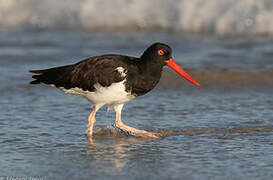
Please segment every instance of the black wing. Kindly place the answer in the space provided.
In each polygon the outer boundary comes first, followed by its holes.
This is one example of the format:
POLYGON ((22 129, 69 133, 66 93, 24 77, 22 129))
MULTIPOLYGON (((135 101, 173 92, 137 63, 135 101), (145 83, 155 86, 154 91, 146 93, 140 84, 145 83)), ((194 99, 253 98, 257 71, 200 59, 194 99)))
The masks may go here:
POLYGON ((37 84, 42 83, 55 85, 57 87, 63 87, 66 89, 68 89, 76 87, 80 88, 84 90, 95 91, 94 84, 98 83, 105 87, 109 86, 113 83, 122 81, 125 77, 121 76, 117 69, 118 67, 122 67, 126 69, 128 65, 127 65, 123 56, 115 55, 106 55, 100 56, 92 57, 75 64, 71 65, 42 70, 32 70, 29 72, 39 74, 32 76, 35 80, 29 83, 33 84, 37 84))

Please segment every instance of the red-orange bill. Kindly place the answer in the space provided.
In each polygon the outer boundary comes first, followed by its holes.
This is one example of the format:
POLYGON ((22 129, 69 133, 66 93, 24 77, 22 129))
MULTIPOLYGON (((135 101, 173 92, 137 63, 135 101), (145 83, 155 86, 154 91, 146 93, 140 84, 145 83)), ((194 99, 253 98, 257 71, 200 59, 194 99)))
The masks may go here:
POLYGON ((180 75, 190 82, 196 85, 196 86, 200 86, 200 85, 197 81, 192 78, 194 77, 192 77, 177 64, 175 62, 171 57, 170 59, 165 61, 169 67, 173 69, 175 71, 180 75))

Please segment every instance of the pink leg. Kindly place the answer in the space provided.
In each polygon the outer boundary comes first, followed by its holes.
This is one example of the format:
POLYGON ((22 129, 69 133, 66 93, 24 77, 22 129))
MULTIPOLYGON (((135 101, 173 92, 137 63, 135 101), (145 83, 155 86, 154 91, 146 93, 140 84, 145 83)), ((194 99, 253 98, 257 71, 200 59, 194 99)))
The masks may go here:
POLYGON ((93 109, 88 118, 87 130, 86 131, 87 136, 92 137, 93 133, 93 130, 94 124, 96 121, 95 117, 96 113, 103 105, 95 105, 94 104, 93 109))
POLYGON ((123 104, 122 104, 120 105, 119 105, 114 108, 116 112, 116 122, 115 120, 116 127, 117 127, 122 130, 127 131, 131 133, 136 135, 137 137, 148 138, 155 139, 159 139, 160 137, 155 134, 144 130, 140 130, 126 125, 124 124, 123 123, 121 119, 121 111, 123 107, 123 104))

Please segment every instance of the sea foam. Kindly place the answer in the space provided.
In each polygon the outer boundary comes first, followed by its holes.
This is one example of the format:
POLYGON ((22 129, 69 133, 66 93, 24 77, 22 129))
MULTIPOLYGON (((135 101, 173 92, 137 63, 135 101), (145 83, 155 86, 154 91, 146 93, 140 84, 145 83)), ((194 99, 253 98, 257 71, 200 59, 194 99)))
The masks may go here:
POLYGON ((50 0, 45 1, 29 0, 0 0, 0 29, 6 29, 24 27, 55 28, 67 28, 94 31, 123 31, 154 30, 173 31, 195 33, 207 33, 221 35, 273 35, 273 0, 176 0, 169 1, 163 0, 117 0, 113 1, 107 0, 68 0, 64 1, 50 0))

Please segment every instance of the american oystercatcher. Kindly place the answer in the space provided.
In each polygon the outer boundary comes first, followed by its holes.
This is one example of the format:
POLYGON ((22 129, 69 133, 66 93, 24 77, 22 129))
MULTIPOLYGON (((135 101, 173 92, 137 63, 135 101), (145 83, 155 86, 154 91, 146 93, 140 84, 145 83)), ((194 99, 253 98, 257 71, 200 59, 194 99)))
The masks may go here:
POLYGON ((58 88, 67 93, 87 98, 93 105, 92 111, 88 118, 88 123, 86 132, 88 136, 92 136, 96 113, 102 106, 107 105, 116 112, 116 117, 115 124, 117 128, 135 135, 136 137, 157 138, 159 137, 155 134, 144 130, 140 130, 123 124, 121 117, 121 113, 124 103, 125 103, 152 90, 156 86, 159 81, 161 76, 162 69, 166 64, 180 75, 195 85, 200 86, 200 84, 196 81, 179 66, 175 62, 172 58, 172 50, 168 45, 161 43, 155 43, 148 47, 140 58, 121 55, 116 55, 112 54, 92 57, 83 60, 75 64, 41 70, 30 70, 31 73, 37 73, 31 77, 36 79, 29 84, 36 84, 43 83, 58 88))

